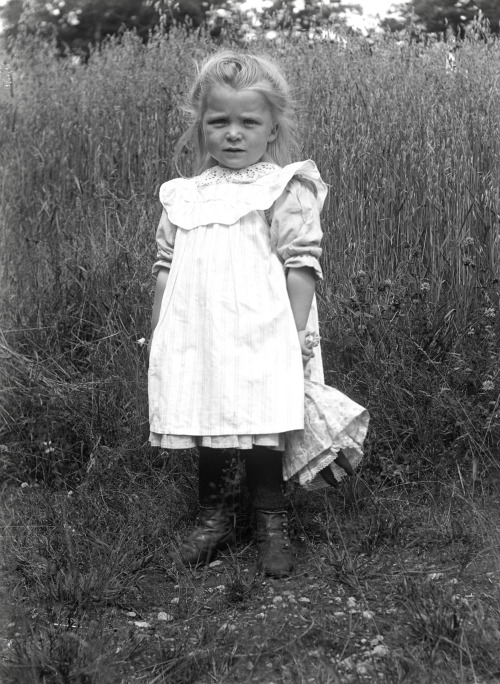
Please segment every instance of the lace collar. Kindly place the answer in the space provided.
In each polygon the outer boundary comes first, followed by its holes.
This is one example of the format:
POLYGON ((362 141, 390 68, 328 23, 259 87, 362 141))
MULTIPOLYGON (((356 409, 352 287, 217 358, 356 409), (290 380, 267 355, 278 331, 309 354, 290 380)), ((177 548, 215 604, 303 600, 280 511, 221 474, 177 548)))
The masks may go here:
POLYGON ((217 166, 211 167, 195 178, 196 184, 199 187, 215 184, 232 183, 238 183, 243 184, 250 183, 274 171, 280 167, 272 163, 266 162, 260 162, 245 168, 234 170, 217 166))

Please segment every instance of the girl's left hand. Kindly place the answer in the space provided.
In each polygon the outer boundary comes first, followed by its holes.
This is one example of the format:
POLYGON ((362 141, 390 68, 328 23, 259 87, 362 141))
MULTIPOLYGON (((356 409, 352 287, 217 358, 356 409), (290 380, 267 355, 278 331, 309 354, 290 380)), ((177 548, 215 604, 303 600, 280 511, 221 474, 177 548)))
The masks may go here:
POLYGON ((310 335, 309 331, 305 330, 300 330, 302 331, 298 331, 299 340, 301 347, 303 365, 306 366, 307 364, 314 355, 313 348, 313 342, 310 335), (307 337, 309 334, 309 340, 307 337))

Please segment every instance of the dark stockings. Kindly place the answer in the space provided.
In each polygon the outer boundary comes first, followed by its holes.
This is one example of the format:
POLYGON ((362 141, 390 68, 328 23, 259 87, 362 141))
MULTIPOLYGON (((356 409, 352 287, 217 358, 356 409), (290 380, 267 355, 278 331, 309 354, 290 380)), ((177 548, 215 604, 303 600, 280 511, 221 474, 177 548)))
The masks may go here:
MULTIPOLYGON (((284 489, 282 473, 282 453, 265 447, 254 446, 251 451, 243 450, 245 461, 247 481, 254 508, 269 511, 283 510, 285 506, 284 489)), ((236 465, 235 458, 232 452, 228 450, 199 447, 199 501, 201 506, 210 507, 224 505, 228 507, 232 505, 234 497, 234 470, 236 465)))
POLYGON ((282 510, 285 508, 284 485, 282 473, 282 452, 273 450, 265 447, 254 446, 250 452, 245 452, 245 460, 247 481, 254 508, 259 510, 274 511, 282 510))
POLYGON ((232 452, 228 450, 205 447, 199 447, 199 502, 201 506, 208 507, 217 507, 223 505, 230 506, 231 490, 231 476, 235 466, 235 458, 232 452))

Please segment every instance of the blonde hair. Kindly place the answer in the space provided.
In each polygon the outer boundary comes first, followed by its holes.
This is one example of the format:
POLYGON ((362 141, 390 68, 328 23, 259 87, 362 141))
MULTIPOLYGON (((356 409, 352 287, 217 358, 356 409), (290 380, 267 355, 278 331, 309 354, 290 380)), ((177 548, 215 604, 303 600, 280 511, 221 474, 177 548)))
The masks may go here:
POLYGON ((195 173, 199 173, 216 164, 207 152, 203 132, 202 122, 209 94, 215 86, 228 86, 237 90, 252 90, 263 96, 270 110, 274 123, 277 127, 277 138, 268 144, 266 153, 269 159, 280 166, 284 166, 292 162, 298 151, 297 132, 294 105, 289 86, 279 68, 268 58, 247 53, 224 49, 207 58, 198 68, 196 77, 188 96, 185 108, 189 118, 189 126, 176 145, 174 155, 174 162, 177 169, 180 157, 187 147, 191 147, 195 153, 194 168, 195 173))

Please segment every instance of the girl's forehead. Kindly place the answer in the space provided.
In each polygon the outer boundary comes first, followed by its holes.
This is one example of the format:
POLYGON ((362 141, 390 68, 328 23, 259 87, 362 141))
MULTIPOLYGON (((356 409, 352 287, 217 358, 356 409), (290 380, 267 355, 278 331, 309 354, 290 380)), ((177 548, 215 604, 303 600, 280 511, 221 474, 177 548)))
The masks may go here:
POLYGON ((248 89, 235 89, 228 86, 214 86, 209 92, 207 96, 205 110, 227 110, 227 109, 244 111, 261 109, 269 112, 269 107, 264 96, 256 90, 248 89))

